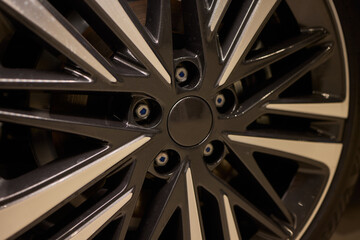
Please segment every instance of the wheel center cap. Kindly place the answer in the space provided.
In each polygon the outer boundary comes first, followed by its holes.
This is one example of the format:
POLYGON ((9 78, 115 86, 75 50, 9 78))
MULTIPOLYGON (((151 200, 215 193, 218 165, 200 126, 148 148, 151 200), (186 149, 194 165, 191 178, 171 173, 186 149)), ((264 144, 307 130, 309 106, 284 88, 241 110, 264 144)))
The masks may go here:
POLYGON ((185 97, 177 102, 173 107, 170 112, 168 119, 168 130, 170 135, 174 141, 183 146, 187 146, 187 147, 196 145, 203 141, 208 135, 211 129, 212 125, 212 113, 208 104, 202 99, 198 97, 185 97))

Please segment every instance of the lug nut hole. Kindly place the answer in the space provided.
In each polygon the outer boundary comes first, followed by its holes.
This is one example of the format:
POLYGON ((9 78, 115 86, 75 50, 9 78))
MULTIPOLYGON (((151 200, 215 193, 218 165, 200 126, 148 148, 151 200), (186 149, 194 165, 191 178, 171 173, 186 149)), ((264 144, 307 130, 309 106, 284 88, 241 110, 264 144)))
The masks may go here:
POLYGON ((178 153, 176 151, 172 150, 166 150, 161 152, 155 157, 154 162, 154 168, 157 173, 167 175, 172 173, 180 163, 180 157, 178 153))
POLYGON ((133 117, 134 121, 138 124, 146 127, 150 127, 154 126, 160 121, 162 114, 161 108, 159 104, 155 101, 151 99, 142 99, 140 100, 139 100, 134 103, 132 113, 133 111, 133 117))
POLYGON ((200 73, 198 68, 193 62, 189 61, 181 61, 176 67, 175 74, 175 78, 178 86, 182 88, 189 89, 191 89, 197 86, 200 80, 200 73))
POLYGON ((203 153, 203 158, 206 163, 211 165, 219 162, 223 159, 225 151, 225 149, 224 144, 220 141, 215 140, 205 146, 203 153))
POLYGON ((228 89, 226 89, 217 94, 214 100, 215 105, 219 113, 223 114, 226 113, 233 111, 236 105, 236 99, 235 94, 232 90, 228 89))

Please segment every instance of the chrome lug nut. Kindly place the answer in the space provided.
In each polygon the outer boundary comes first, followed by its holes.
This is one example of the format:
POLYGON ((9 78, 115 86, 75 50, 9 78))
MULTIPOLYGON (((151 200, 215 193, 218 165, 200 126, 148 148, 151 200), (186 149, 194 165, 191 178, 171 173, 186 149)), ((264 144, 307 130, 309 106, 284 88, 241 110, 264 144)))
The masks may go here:
POLYGON ((150 110, 148 105, 144 104, 139 104, 136 108, 135 112, 137 117, 141 119, 146 119, 148 118, 150 114, 150 110))
POLYGON ((215 103, 216 107, 219 107, 220 108, 224 106, 225 102, 225 98, 223 94, 218 94, 215 99, 215 103))
POLYGON ((181 83, 186 81, 188 78, 188 70, 187 72, 186 68, 182 67, 178 67, 177 69, 176 67, 175 77, 177 81, 181 83))
POLYGON ((169 159, 169 157, 167 153, 163 152, 162 152, 160 153, 159 153, 155 159, 155 162, 157 166, 164 166, 168 163, 169 159))
POLYGON ((210 143, 206 145, 204 149, 204 153, 203 151, 204 156, 209 156, 213 153, 214 149, 213 145, 210 143))

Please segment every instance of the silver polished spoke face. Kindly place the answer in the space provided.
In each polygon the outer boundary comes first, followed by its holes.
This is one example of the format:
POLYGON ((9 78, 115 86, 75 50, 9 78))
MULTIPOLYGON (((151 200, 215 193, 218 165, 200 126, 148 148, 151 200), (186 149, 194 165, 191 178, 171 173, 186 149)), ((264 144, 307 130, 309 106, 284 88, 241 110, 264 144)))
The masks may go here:
POLYGON ((134 45, 136 53, 141 55, 147 60, 147 64, 150 64, 154 70, 158 72, 163 79, 170 84, 171 83, 171 79, 169 74, 164 67, 152 50, 144 38, 126 12, 122 6, 119 1, 115 0, 105 1, 107 2, 99 0, 95 1, 86 1, 99 15, 105 22, 108 21, 110 27, 115 33, 120 38, 127 38, 123 40, 130 43, 128 44, 134 45))
POLYGON ((281 1, 275 0, 173 0, 86 0, 82 1, 30 0, 5 0, 0 2, 0 213, 0 239, 14 238, 27 239, 216 239, 300 239, 322 205, 347 146, 343 138, 350 114, 350 85, 345 42, 332 0, 312 2, 306 9, 314 19, 314 24, 302 21, 305 8, 297 6, 296 0, 281 1), (314 10, 324 8, 322 15, 314 10))
POLYGON ((226 63, 225 67, 218 81, 218 85, 223 85, 229 77, 233 70, 236 66, 243 58, 250 45, 255 39, 261 29, 261 27, 265 24, 266 20, 271 14, 275 7, 278 1, 274 0, 261 0, 257 1, 253 1, 244 19, 244 21, 239 27, 239 35, 233 44, 233 50, 230 52, 228 57, 224 56, 226 63))
POLYGON ((121 195, 115 197, 108 202, 106 202, 107 206, 103 209, 99 209, 95 214, 86 218, 86 217, 73 225, 70 225, 69 229, 63 234, 56 236, 56 238, 61 239, 65 238, 78 239, 89 239, 96 232, 103 227, 103 225, 107 222, 131 199, 133 195, 132 190, 131 190, 121 195))
POLYGON ((228 198, 226 195, 223 195, 224 206, 225 208, 226 218, 229 234, 229 238, 230 240, 234 240, 241 239, 237 231, 236 221, 228 198))
POLYGON ((11 0, 2 2, 6 7, 11 8, 11 12, 13 12, 27 25, 39 34, 46 41, 52 44, 71 59, 76 62, 81 66, 83 66, 86 70, 93 71, 105 80, 112 82, 116 82, 115 78, 97 59, 97 52, 82 43, 84 41, 80 35, 74 31, 69 30, 70 26, 61 22, 65 20, 48 5, 44 5, 39 1, 13 1, 11 0))
POLYGON ((216 1, 215 5, 213 8, 211 16, 209 22, 208 26, 210 30, 210 36, 212 36, 215 32, 215 30, 219 27, 221 20, 225 13, 227 8, 230 3, 230 1, 228 0, 219 0, 221 1, 216 1))
POLYGON ((187 191, 188 207, 189 215, 190 235, 191 239, 203 239, 202 237, 202 233, 199 216, 197 202, 195 195, 194 187, 192 177, 191 169, 189 167, 186 171, 186 183, 187 191))
MULTIPOLYGON (((105 172, 134 151, 146 143, 150 139, 147 137, 141 137, 119 148, 101 157, 85 167, 59 179, 57 182, 48 184, 29 195, 15 201, 11 201, 2 208, 0 212, 0 219, 2 219, 2 223, 1 228, 2 238, 7 238, 38 218, 70 196, 105 172)), ((10 199, 11 196, 6 196, 10 199)))

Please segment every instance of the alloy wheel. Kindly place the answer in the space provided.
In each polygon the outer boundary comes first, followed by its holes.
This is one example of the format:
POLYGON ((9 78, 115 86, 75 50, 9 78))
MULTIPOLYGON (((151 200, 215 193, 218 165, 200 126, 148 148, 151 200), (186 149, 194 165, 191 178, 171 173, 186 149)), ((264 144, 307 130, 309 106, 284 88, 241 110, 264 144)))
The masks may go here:
POLYGON ((305 4, 294 1, 258 0, 241 1, 219 0, 176 1, 160 0, 120 1, 116 0, 42 1, 3 0, 0 4, 3 38, 1 42, 0 105, 1 149, 4 154, 0 168, 0 238, 84 238, 157 239, 181 238, 188 239, 284 239, 301 238, 320 207, 334 176, 344 145, 342 136, 349 109, 349 84, 345 46, 340 24, 332 1, 309 1, 305 4), (317 15, 311 7, 323 10, 317 15), (315 18, 306 18, 305 10, 315 18))

